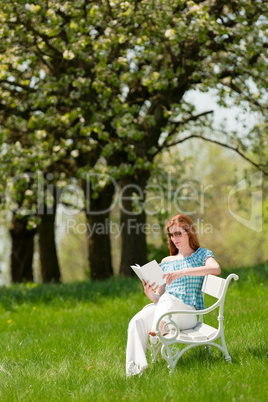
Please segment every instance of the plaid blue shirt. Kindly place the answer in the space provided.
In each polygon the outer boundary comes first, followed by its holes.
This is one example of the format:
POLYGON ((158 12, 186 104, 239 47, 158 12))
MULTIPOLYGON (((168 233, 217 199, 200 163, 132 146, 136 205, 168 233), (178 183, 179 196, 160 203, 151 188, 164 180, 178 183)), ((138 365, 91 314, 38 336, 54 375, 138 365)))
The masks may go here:
MULTIPOLYGON (((186 304, 195 306, 198 310, 200 309, 204 309, 204 303, 201 291, 204 276, 193 276, 185 275, 173 281, 170 285, 166 284, 165 292, 173 295, 181 300, 186 304)), ((189 268, 204 266, 207 258, 210 257, 214 257, 213 252, 209 250, 201 247, 191 255, 182 259, 165 262, 159 264, 165 273, 167 273, 178 270, 189 268)))

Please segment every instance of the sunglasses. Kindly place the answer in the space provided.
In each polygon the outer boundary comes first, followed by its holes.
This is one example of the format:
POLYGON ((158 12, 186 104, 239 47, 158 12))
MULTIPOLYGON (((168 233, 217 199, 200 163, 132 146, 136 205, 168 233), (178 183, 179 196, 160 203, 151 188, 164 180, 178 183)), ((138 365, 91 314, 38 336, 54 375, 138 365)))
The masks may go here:
POLYGON ((185 232, 186 234, 186 231, 180 232, 179 230, 178 232, 170 233, 168 233, 168 235, 170 238, 175 237, 180 238, 185 232))

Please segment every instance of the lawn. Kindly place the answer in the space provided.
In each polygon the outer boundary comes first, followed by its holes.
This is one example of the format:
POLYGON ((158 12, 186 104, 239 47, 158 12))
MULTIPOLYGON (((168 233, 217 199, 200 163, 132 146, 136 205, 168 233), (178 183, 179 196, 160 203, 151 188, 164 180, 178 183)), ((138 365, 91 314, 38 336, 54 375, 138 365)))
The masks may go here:
POLYGON ((0 307, 1 317, 0 324, 1 338, 0 361, 0 401, 122 401, 151 401, 268 401, 267 371, 268 361, 267 332, 268 334, 267 304, 268 265, 264 264, 253 268, 228 269, 221 275, 225 277, 231 272, 237 273, 240 278, 238 282, 231 283, 225 305, 225 330, 227 345, 233 360, 233 364, 227 364, 218 349, 212 348, 213 358, 209 357, 203 348, 195 348, 185 353, 177 365, 175 373, 170 376, 166 362, 161 358, 156 364, 149 363, 149 368, 142 376, 125 379, 125 353, 127 326, 131 317, 147 303, 141 284, 136 278, 114 279, 103 282, 84 282, 55 285, 19 285, 0 288, 0 307))

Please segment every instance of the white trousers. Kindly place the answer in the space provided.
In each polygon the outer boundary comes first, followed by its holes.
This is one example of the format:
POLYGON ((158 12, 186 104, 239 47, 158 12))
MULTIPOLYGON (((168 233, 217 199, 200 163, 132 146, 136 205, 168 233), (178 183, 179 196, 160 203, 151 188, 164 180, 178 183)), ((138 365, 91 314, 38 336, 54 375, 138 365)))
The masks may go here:
MULTIPOLYGON (((126 375, 129 376, 139 374, 141 375, 144 369, 148 367, 146 356, 146 352, 148 343, 148 333, 152 330, 154 331, 158 320, 161 316, 161 315, 173 310, 195 310, 195 307, 186 304, 182 301, 169 293, 164 293, 157 303, 152 303, 147 305, 131 319, 128 328, 128 335, 126 355, 126 375)), ((192 328, 196 325, 197 321, 196 315, 190 315, 184 314, 174 316, 173 319, 177 324, 181 330, 192 328)))

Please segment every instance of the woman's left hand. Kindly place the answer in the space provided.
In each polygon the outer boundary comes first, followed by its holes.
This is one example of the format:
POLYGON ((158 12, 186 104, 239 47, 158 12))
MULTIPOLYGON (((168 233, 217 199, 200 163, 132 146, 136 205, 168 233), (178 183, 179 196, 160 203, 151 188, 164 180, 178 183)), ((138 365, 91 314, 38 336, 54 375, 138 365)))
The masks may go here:
POLYGON ((183 276, 182 271, 181 273, 182 270, 178 271, 176 271, 170 272, 164 275, 164 278, 166 278, 166 281, 169 286, 174 280, 175 280, 182 276, 183 276))

